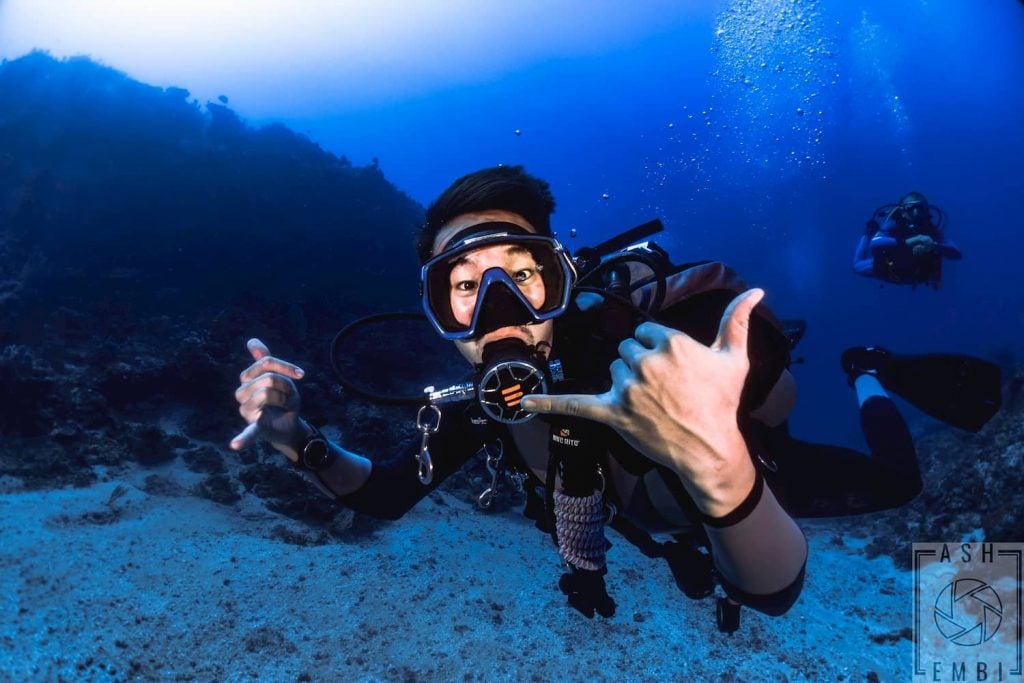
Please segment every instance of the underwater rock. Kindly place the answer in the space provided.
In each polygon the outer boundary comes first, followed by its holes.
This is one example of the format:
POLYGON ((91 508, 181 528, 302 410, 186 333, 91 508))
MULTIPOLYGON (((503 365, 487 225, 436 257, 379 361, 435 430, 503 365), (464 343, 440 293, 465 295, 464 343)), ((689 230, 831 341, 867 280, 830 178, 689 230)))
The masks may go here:
POLYGON ((10 345, 0 351, 0 403, 5 407, 0 413, 0 434, 30 437, 49 435, 55 421, 47 407, 51 404, 51 400, 57 392, 58 382, 53 368, 49 362, 39 357, 37 352, 21 345, 10 345))
POLYGON ((182 452, 182 457, 189 470, 193 472, 209 474, 222 474, 226 473, 223 455, 215 449, 209 446, 198 446, 189 449, 182 452))
POLYGON ((0 440, 0 475, 20 481, 25 490, 61 488, 65 486, 85 486, 93 483, 97 478, 81 453, 68 451, 57 443, 47 438, 9 438, 0 440))
POLYGON ((293 519, 325 524, 331 521, 340 508, 323 494, 311 483, 289 466, 284 464, 273 464, 264 462, 243 468, 238 477, 245 490, 262 499, 268 509, 293 519))
POLYGON ((280 124, 252 128, 222 101, 202 106, 188 100, 184 89, 151 87, 84 58, 58 60, 39 52, 0 64, 0 151, 7 169, 0 177, 0 223, 12 226, 4 248, 13 258, 0 260, 0 281, 16 283, 5 289, 14 299, 83 311, 122 310, 126 320, 173 312, 191 317, 201 309, 213 311, 235 299, 269 300, 278 292, 291 291, 290 305, 319 299, 336 301, 339 288, 355 290, 384 258, 406 282, 374 292, 382 307, 400 307, 406 285, 415 286, 415 257, 407 242, 406 229, 422 220, 422 208, 388 182, 378 166, 358 167, 280 124), (249 257, 237 245, 256 242, 280 264, 264 273, 259 288, 252 288, 249 257), (33 264, 29 278, 18 264, 33 264), (339 270, 342 260, 352 265, 339 270))
POLYGON ((233 504, 241 500, 241 496, 236 489, 233 480, 226 475, 222 474, 214 474, 207 477, 195 486, 195 491, 196 495, 220 504, 227 505, 233 504))
POLYGON ((183 445, 180 437, 169 436, 160 428, 154 425, 136 425, 129 426, 129 431, 126 435, 131 453, 135 461, 144 466, 154 466, 169 462, 176 457, 176 449, 183 445))

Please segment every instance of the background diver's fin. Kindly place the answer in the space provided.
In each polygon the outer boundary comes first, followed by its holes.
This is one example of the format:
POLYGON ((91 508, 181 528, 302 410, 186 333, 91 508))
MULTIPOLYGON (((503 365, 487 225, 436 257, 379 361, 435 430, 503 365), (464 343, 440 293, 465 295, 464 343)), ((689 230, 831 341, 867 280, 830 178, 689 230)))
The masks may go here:
POLYGON ((903 355, 890 352, 878 370, 877 376, 884 388, 901 397, 925 413, 948 424, 970 432, 978 432, 1001 407, 1001 372, 998 365, 975 357, 959 354, 939 354, 903 355))

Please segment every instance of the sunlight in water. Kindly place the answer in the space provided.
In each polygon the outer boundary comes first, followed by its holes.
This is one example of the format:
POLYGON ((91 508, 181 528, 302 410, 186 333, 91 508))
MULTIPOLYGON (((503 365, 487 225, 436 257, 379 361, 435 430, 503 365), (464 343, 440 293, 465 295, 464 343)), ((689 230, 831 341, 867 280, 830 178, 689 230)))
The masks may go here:
POLYGON ((0 57, 14 58, 38 47, 58 56, 85 54, 149 83, 185 86, 202 99, 213 100, 227 89, 233 104, 256 116, 274 113, 258 110, 269 107, 323 111, 325 103, 339 110, 365 108, 422 95, 444 88, 487 80, 541 61, 603 52, 664 30, 667 26, 706 11, 702 3, 652 0, 623 13, 612 3, 594 5, 583 0, 524 0, 514 3, 484 3, 467 0, 429 2, 345 0, 295 3, 284 0, 212 0, 205 2, 110 0, 8 0, 0 5, 0 57))

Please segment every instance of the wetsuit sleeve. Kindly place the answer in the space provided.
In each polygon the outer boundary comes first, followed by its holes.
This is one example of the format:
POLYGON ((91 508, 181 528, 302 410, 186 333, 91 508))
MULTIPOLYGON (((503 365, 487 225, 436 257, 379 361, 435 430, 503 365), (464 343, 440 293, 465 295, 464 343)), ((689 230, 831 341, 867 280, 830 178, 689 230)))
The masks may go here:
POLYGON ((795 603, 801 591, 808 552, 807 540, 794 521, 782 508, 759 473, 754 487, 747 499, 733 513, 717 519, 705 518, 704 524, 721 584, 729 597, 751 608, 772 616, 782 615, 795 603))
POLYGON ((883 228, 874 234, 874 236, 871 240, 870 251, 872 255, 884 249, 891 249, 900 243, 884 225, 883 228))
POLYGON ((867 235, 863 235, 858 244, 855 252, 853 265, 855 272, 861 275, 869 276, 873 274, 873 257, 870 250, 871 240, 871 236, 867 235))
POLYGON ((421 434, 417 432, 406 438, 390 457, 374 461, 369 477, 362 487, 351 493, 337 498, 338 502, 358 512, 385 519, 397 520, 462 466, 480 448, 479 437, 471 428, 468 418, 456 407, 443 411, 439 431, 429 438, 429 449, 434 467, 433 481, 428 485, 421 484, 418 475, 418 463, 416 458, 421 442, 421 434))

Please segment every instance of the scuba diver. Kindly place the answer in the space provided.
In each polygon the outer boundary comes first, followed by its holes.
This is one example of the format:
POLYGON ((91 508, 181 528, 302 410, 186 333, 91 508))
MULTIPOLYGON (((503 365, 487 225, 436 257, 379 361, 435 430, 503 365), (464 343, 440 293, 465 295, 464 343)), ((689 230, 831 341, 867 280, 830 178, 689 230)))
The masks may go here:
POLYGON ((896 204, 885 205, 876 210, 866 224, 866 229, 857 246, 854 258, 854 269, 858 274, 879 279, 892 284, 928 284, 938 290, 941 280, 942 258, 958 260, 963 256, 956 245, 944 235, 945 212, 938 207, 930 204, 921 192, 909 192, 896 204))
POLYGON ((338 503, 373 516, 396 520, 481 451, 494 478, 479 500, 484 507, 503 477, 527 493, 525 514, 553 536, 567 571, 557 583, 570 605, 588 617, 613 615, 617 606, 605 586, 608 526, 649 555, 665 558, 679 587, 691 599, 711 596, 716 580, 727 596, 716 603, 719 628, 730 633, 738 628, 741 603, 773 617, 787 612, 802 589, 808 546, 793 517, 853 514, 903 505, 920 492, 921 480, 910 432, 882 385, 905 359, 882 349, 852 349, 842 363, 859 398, 862 422, 871 454, 799 441, 789 434, 786 420, 795 400, 795 381, 787 366, 797 336, 761 303, 764 291, 750 288, 725 264, 708 261, 673 266, 654 242, 633 242, 656 229, 647 224, 572 257, 553 235, 549 221, 555 205, 548 184, 515 165, 475 171, 455 182, 429 207, 418 237, 422 307, 435 332, 455 345, 474 370, 474 381, 438 390, 430 387, 415 421, 418 431, 389 458, 373 462, 325 438, 318 427, 299 417, 301 368, 273 356, 259 339, 247 343, 254 362, 241 373, 236 398, 248 426, 230 442, 235 451, 264 438, 338 503))

